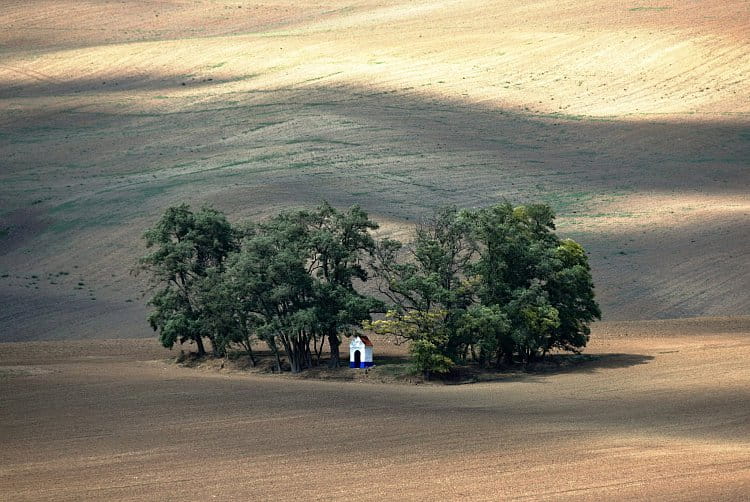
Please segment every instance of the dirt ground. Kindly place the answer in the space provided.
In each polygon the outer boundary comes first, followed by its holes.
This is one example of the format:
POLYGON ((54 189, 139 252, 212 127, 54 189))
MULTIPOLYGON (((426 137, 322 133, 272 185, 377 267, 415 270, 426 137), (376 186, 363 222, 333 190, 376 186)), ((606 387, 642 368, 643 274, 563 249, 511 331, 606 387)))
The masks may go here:
POLYGON ((259 499, 472 500, 746 500, 750 488, 750 318, 599 324, 589 350, 598 359, 561 373, 515 375, 504 381, 466 385, 392 385, 311 381, 285 377, 231 374, 177 367, 164 361, 168 353, 149 340, 8 343, 0 351, 0 490, 1 500, 255 500, 259 499))

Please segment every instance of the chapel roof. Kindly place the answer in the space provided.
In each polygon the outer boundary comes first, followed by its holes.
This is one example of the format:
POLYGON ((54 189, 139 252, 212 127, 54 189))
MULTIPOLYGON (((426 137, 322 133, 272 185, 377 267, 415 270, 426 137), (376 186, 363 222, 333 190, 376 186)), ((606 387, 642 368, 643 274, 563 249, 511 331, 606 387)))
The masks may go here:
POLYGON ((369 346, 372 347, 373 345, 369 338, 367 336, 363 335, 359 335, 359 337, 365 345, 365 346, 369 346))

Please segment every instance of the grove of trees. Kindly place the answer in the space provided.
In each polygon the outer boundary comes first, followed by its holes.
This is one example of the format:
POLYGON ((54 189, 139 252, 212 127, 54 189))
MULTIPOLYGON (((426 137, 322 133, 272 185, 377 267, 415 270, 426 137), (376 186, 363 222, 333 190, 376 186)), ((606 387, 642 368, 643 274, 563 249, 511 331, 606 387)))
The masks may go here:
POLYGON ((200 356, 206 355, 206 339, 214 355, 223 357, 232 346, 244 349, 252 365, 258 360, 253 348, 263 342, 274 357, 276 368, 297 372, 322 364, 326 345, 329 367, 339 367, 341 338, 364 329, 408 342, 413 366, 427 376, 449 372, 455 364, 476 364, 488 367, 531 362, 554 350, 579 351, 589 341, 589 324, 600 317, 586 254, 578 243, 556 236, 553 211, 546 205, 513 206, 507 203, 476 210, 441 209, 416 227, 410 243, 373 237, 378 226, 358 205, 342 212, 325 202, 313 210, 286 211, 264 221, 231 225, 220 211, 205 207, 194 212, 186 204, 168 208, 160 220, 143 234, 150 252, 140 259, 139 268, 149 272, 154 290, 148 321, 165 347, 187 342, 195 343, 200 356))

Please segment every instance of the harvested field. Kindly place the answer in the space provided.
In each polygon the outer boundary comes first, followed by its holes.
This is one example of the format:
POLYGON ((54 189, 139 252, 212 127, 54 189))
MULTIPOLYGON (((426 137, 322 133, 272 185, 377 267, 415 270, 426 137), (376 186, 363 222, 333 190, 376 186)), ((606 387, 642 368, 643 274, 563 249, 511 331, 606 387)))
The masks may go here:
POLYGON ((363 500, 393 499, 540 500, 744 500, 750 490, 750 421, 747 404, 750 397, 750 318, 599 324, 589 351, 598 359, 561 373, 513 375, 504 381, 457 386, 336 383, 281 377, 246 376, 180 368, 163 361, 168 353, 149 340, 5 343, 0 357, 0 438, 0 491, 9 500, 148 500, 351 499, 353 493, 363 500))
POLYGON ((482 206, 506 199, 513 202, 546 201, 558 210, 560 231, 588 248, 605 320, 745 315, 750 311, 749 227, 750 201, 750 53, 747 49, 748 4, 740 0, 720 0, 652 5, 601 0, 556 2, 394 1, 278 2, 263 4, 233 0, 105 2, 5 1, 0 8, 0 202, 0 297, 7 308, 0 314, 1 340, 151 336, 143 320, 143 280, 129 274, 143 248, 138 236, 172 203, 212 203, 235 219, 266 216, 287 207, 316 204, 324 198, 341 207, 359 203, 390 232, 401 232, 438 205, 482 206), (39 312, 51 311, 70 322, 52 323, 39 312))

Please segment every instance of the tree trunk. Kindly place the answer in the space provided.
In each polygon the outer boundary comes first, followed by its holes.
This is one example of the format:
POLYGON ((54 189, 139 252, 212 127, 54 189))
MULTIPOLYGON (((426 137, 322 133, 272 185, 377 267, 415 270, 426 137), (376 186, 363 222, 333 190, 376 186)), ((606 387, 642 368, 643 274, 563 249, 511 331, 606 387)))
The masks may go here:
POLYGON ((316 360, 316 366, 320 366, 320 354, 322 351, 323 341, 321 340, 320 346, 320 350, 319 351, 318 342, 318 336, 313 336, 313 353, 315 354, 316 360))
MULTIPOLYGON (((325 336, 321 337, 320 345, 318 347, 317 345, 317 341, 316 343, 316 366, 320 366, 320 363, 324 346, 325 342, 325 336)), ((317 336, 316 339, 317 340, 317 336)))
POLYGON ((312 359, 311 352, 309 346, 300 347, 301 359, 301 364, 302 368, 312 368, 312 359))
POLYGON ((309 337, 306 336, 301 339, 302 351, 304 358, 305 368, 313 368, 313 360, 309 337))
POLYGON ((291 338, 282 336, 281 340, 290 365, 290 371, 295 374, 302 372, 303 364, 304 352, 299 340, 289 339, 291 338))
POLYGON ((296 374, 301 372, 302 370, 301 366, 301 362, 298 357, 289 356, 290 364, 290 369, 291 373, 296 374))
POLYGON ((246 351, 249 357, 249 361, 252 368, 256 366, 256 361, 252 347, 252 343, 249 336, 244 335, 240 343, 246 351))
POLYGON ((275 358, 276 364, 276 371, 280 373, 281 371, 281 360, 279 350, 275 338, 272 334, 270 337, 264 337, 263 339, 271 351, 275 358))
POLYGON ((340 352, 339 348, 341 343, 336 333, 329 333, 328 338, 330 350, 329 368, 340 368, 340 352))
POLYGON ((197 345, 198 353, 197 353, 199 357, 201 357, 205 356, 206 352, 204 346, 201 336, 197 336, 195 339, 197 345))
POLYGON ((247 350, 251 367, 255 367, 256 365, 256 360, 253 352, 251 348, 249 346, 247 350))
POLYGON ((290 348, 288 349, 287 354, 289 360, 291 373, 296 374, 302 372, 302 359, 303 355, 301 351, 297 348, 290 344, 290 348))

